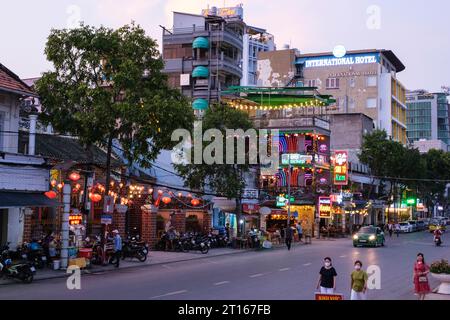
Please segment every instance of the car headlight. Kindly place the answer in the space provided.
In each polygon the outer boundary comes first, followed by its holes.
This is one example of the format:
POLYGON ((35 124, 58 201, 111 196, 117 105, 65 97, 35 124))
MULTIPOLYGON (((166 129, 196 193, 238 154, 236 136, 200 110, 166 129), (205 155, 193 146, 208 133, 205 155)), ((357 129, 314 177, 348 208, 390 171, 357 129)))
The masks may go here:
POLYGON ((369 238, 370 241, 374 241, 376 238, 376 236, 375 235, 371 235, 369 238))
POLYGON ((354 235, 353 238, 354 240, 358 240, 358 235, 354 235))

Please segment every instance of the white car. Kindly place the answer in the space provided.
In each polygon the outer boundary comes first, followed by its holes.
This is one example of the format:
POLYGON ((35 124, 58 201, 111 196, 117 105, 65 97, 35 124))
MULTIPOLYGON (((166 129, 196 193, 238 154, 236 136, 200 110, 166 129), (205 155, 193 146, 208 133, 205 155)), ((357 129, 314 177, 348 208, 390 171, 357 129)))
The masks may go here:
POLYGON ((414 227, 413 226, 411 223, 407 222, 401 222, 400 224, 399 222, 400 228, 400 232, 405 233, 409 233, 413 232, 414 227))

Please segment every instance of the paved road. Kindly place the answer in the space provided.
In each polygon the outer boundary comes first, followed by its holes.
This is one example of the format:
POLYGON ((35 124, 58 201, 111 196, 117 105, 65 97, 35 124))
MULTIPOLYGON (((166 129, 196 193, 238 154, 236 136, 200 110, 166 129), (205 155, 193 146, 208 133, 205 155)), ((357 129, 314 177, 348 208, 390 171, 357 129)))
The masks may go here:
MULTIPOLYGON (((353 262, 357 259, 362 261, 365 268, 369 265, 378 265, 381 269, 381 290, 370 290, 368 299, 417 299, 412 292, 412 268, 417 252, 424 252, 427 262, 442 258, 450 259, 450 246, 434 247, 430 233, 423 232, 403 235, 398 238, 387 239, 387 246, 383 248, 353 248, 350 239, 331 241, 315 241, 312 245, 296 247, 289 252, 284 249, 262 252, 250 252, 245 254, 222 256, 205 259, 139 268, 125 269, 107 273, 82 276, 82 289, 71 291, 66 288, 66 279, 57 279, 35 282, 30 285, 18 284, 0 287, 0 299, 130 299, 153 300, 247 300, 307 300, 312 299, 322 259, 326 256, 331 256, 338 274, 337 283, 337 290, 349 298, 349 275, 353 269, 353 262)), ((447 233, 443 240, 450 243, 450 238, 447 233)), ((432 285, 437 287, 437 283, 432 279, 432 285)))

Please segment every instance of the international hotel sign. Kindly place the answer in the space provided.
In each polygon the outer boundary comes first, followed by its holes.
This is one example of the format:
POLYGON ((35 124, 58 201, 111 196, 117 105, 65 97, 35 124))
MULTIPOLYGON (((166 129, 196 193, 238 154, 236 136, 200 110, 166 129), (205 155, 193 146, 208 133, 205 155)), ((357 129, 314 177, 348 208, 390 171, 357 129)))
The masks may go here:
POLYGON ((304 59, 304 68, 322 67, 341 66, 363 64, 373 64, 378 63, 379 59, 379 54, 358 54, 356 55, 347 55, 341 58, 337 58, 333 56, 313 57, 301 58, 302 61, 304 59))
POLYGON ((334 169, 333 176, 334 184, 337 185, 348 185, 348 152, 346 151, 341 150, 339 151, 335 151, 334 160, 334 169))

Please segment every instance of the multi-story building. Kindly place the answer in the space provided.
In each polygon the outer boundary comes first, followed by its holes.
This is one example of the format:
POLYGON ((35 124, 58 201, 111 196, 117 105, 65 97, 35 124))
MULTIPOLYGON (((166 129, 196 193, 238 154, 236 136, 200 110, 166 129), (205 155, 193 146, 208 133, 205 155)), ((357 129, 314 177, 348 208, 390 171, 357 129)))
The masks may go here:
POLYGON ((337 101, 336 105, 328 110, 330 114, 341 113, 362 113, 373 119, 375 127, 386 130, 391 138, 404 144, 407 144, 406 129, 406 106, 405 87, 397 80, 397 73, 402 71, 406 68, 393 52, 389 50, 367 50, 349 51, 343 57, 337 58, 331 53, 299 54, 297 50, 291 49, 272 52, 264 52, 260 54, 258 64, 259 82, 264 85, 279 86, 296 86, 317 87, 318 93, 332 95, 337 101))
POLYGON ((274 37, 263 29, 249 26, 244 23, 242 5, 231 8, 218 8, 214 7, 202 11, 202 15, 174 12, 172 29, 163 28, 163 58, 165 62, 165 72, 169 78, 169 84, 173 87, 181 89, 184 94, 193 99, 193 107, 199 115, 213 102, 220 101, 220 92, 231 86, 243 85, 248 86, 256 85, 256 69, 258 52, 275 50, 274 37))
POLYGON ((449 121, 449 106, 446 93, 429 93, 424 90, 416 90, 406 93, 408 110, 407 111, 407 132, 408 138, 411 143, 421 140, 439 140, 448 145, 450 136, 449 121))

